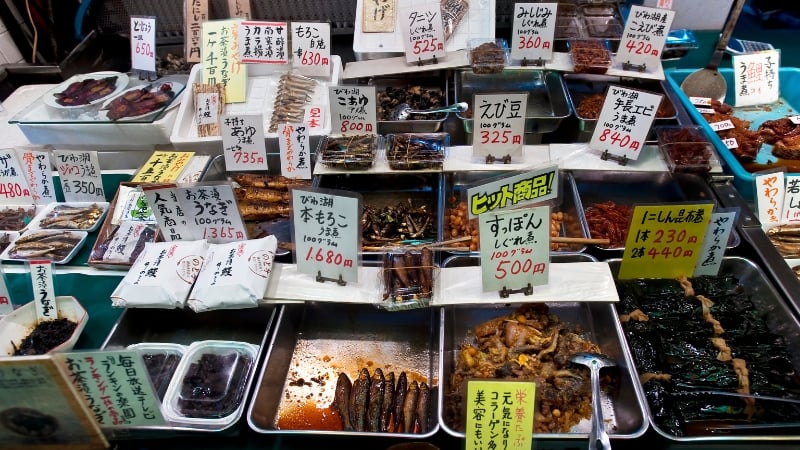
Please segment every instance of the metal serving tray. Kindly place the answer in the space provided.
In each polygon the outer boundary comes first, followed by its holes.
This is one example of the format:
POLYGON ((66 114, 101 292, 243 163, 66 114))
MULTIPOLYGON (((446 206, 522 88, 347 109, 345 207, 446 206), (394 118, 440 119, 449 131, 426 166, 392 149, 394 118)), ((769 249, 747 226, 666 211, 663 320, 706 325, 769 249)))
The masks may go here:
MULTIPOLYGON (((762 313, 769 331, 784 338, 795 370, 800 370, 800 323, 790 308, 773 286, 764 272, 753 261, 739 257, 724 257, 718 275, 735 276, 758 311, 762 313)), ((761 447, 751 441, 796 441, 800 439, 800 427, 796 418, 789 428, 782 429, 779 425, 764 430, 760 433, 756 430, 745 430, 737 435, 734 429, 727 429, 722 433, 693 436, 677 437, 665 431, 656 425, 648 404, 645 401, 645 411, 653 429, 668 440, 681 442, 685 445, 690 443, 703 444, 707 447, 713 443, 725 443, 729 445, 739 441, 741 448, 761 447)), ((614 276, 618 275, 621 259, 612 259, 607 261, 614 276)), ((640 384, 639 388, 644 392, 640 384)))
POLYGON ((436 403, 439 380, 435 330, 439 329, 438 309, 429 308, 392 312, 381 310, 369 305, 328 304, 308 302, 304 305, 283 305, 271 341, 266 345, 267 355, 258 377, 253 399, 247 413, 247 422, 258 433, 310 434, 394 437, 419 439, 434 435, 438 430, 436 403), (431 387, 429 424, 429 430, 423 434, 374 432, 342 431, 340 419, 328 409, 332 402, 339 372, 345 372, 353 381, 364 366, 372 373, 379 367, 386 373, 395 371, 395 378, 404 370, 410 380, 425 381, 431 387))
POLYGON ((470 113, 474 113, 472 102, 474 94, 511 92, 528 92, 525 127, 525 133, 540 134, 553 132, 558 127, 562 120, 572 113, 567 99, 566 88, 562 76, 559 72, 530 69, 507 69, 500 73, 486 74, 474 74, 471 69, 460 69, 455 71, 454 98, 455 102, 465 101, 470 105, 467 116, 463 113, 455 113, 462 122, 466 133, 471 135, 473 131, 473 119, 470 113))
MULTIPOLYGON (((591 237, 591 226, 586 219, 585 210, 593 204, 609 201, 630 206, 640 203, 657 203, 707 201, 718 204, 715 194, 703 178, 695 174, 686 173, 650 172, 601 171, 576 170, 572 172, 580 203, 583 219, 587 224, 587 230, 591 237)), ((727 248, 736 248, 742 240, 735 228, 731 233, 727 248)), ((603 250, 616 251, 624 251, 623 247, 597 247, 603 250)))
MULTIPOLYGON (((444 102, 441 106, 449 105, 449 78, 443 73, 435 72, 425 76, 403 77, 375 77, 369 80, 369 84, 376 87, 376 100, 380 93, 385 91, 387 87, 402 89, 409 87, 419 86, 424 89, 441 91, 444 102)), ((428 120, 418 119, 401 121, 395 120, 381 120, 378 116, 377 127, 377 133, 380 134, 417 132, 422 133, 431 133, 440 131, 449 114, 450 113, 441 113, 442 118, 428 120)), ((416 108, 415 104, 410 104, 411 108, 416 108)))
MULTIPOLYGON (((639 89, 664 95, 662 102, 668 102, 672 111, 671 115, 654 119, 653 125, 677 124, 677 111, 666 93, 666 86, 659 80, 633 79, 607 75, 583 74, 564 74, 564 82, 566 86, 570 108, 574 111, 579 123, 579 141, 588 141, 595 127, 597 120, 581 116, 578 112, 578 107, 583 98, 595 94, 604 92, 610 84, 619 85, 625 87, 639 89)), ((655 142, 655 135, 651 132, 648 141, 655 142)))
MULTIPOLYGON (((488 182, 498 177, 512 176, 516 173, 508 172, 500 173, 496 172, 471 171, 467 172, 448 172, 443 174, 442 181, 443 185, 440 191, 441 198, 440 203, 445 206, 441 217, 442 239, 446 240, 454 238, 451 234, 449 225, 451 212, 456 209, 460 202, 467 202, 467 189, 472 186, 488 182)), ((567 216, 562 224, 560 232, 560 237, 585 238, 589 237, 589 232, 581 208, 574 179, 569 172, 560 171, 559 185, 560 189, 558 198, 548 202, 551 207, 551 212, 563 212, 567 216)), ((586 244, 561 244, 556 252, 580 252, 586 250, 586 244)), ((477 219, 472 222, 477 227, 477 219)), ((479 254, 479 250, 473 253, 479 254)))
MULTIPOLYGON (((623 338, 622 330, 613 305, 609 303, 575 302, 548 303, 551 312, 565 321, 581 326, 589 339, 598 344, 604 354, 613 359, 619 368, 620 386, 614 398, 604 398, 603 407, 607 430, 612 439, 632 439, 644 434, 648 426, 645 414, 645 401, 630 358, 630 353, 623 338)), ((457 354, 462 343, 474 341, 473 327, 495 317, 509 315, 521 304, 507 304, 494 306, 449 306, 441 309, 440 349, 440 376, 443 381, 439 399, 440 425, 448 434, 465 439, 465 433, 456 429, 446 416, 446 401, 445 394, 457 360, 457 354)), ((548 441, 552 440, 573 447, 583 445, 590 427, 588 421, 584 420, 573 427, 573 431, 567 433, 535 434, 534 438, 548 441)), ((592 256, 581 254, 552 255, 551 262, 570 262, 593 261, 592 256)), ((479 258, 463 256, 446 260, 444 266, 477 264, 479 258)))

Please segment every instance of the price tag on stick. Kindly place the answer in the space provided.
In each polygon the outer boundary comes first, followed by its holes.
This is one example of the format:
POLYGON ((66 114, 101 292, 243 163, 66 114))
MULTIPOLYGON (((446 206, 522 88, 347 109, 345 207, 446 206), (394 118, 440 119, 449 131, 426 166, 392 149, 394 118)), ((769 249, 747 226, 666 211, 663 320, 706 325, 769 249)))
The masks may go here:
POLYGON ((68 150, 54 150, 52 153, 57 171, 59 175, 65 202, 83 202, 106 201, 102 180, 98 155, 96 151, 68 150))
POLYGON ((293 234, 296 250, 296 263, 299 272, 319 277, 317 281, 336 281, 342 284, 348 282, 358 282, 359 251, 361 247, 361 228, 362 200, 359 194, 347 191, 306 188, 292 190, 293 234))
POLYGON ((663 95, 615 85, 609 85, 603 105, 589 144, 590 148, 631 160, 638 159, 663 96, 663 95))
POLYGON ((16 151, 18 160, 22 167, 22 172, 30 189, 30 193, 34 204, 47 204, 56 201, 52 170, 49 152, 44 150, 35 150, 24 148, 17 148, 16 151))
POLYGON ((24 169, 18 161, 16 153, 13 149, 4 149, 0 151, 0 204, 34 204, 33 196, 26 178, 24 169))
POLYGON ((624 70, 652 71, 661 66, 661 59, 666 39, 670 31, 675 12, 668 9, 654 8, 637 5, 632 5, 625 26, 615 60, 623 65, 624 70))
POLYGON ((776 50, 767 51, 733 56, 732 61, 735 98, 735 106, 746 106, 768 104, 778 102, 780 95, 779 77, 780 59, 780 53, 776 50))
POLYGON ((305 123, 291 124, 286 123, 278 125, 277 131, 281 157, 281 174, 286 177, 292 178, 311 179, 311 174, 309 144, 308 127, 305 123))
POLYGON ((30 260, 25 263, 30 271, 33 293, 33 297, 37 319, 37 323, 52 320, 58 319, 59 315, 55 297, 53 278, 53 273, 52 262, 49 260, 30 260))
POLYGON ((223 116, 221 123, 221 130, 226 171, 262 171, 267 170, 266 149, 263 126, 263 118, 262 114, 243 115, 229 114, 223 116))
POLYGON ((473 117, 473 156, 489 159, 499 160, 520 158, 522 154, 528 96, 527 92, 512 93, 476 94, 473 99, 474 110, 473 117))
POLYGON ((292 66, 298 73, 309 76, 324 77, 330 77, 332 72, 330 24, 318 22, 291 22, 292 32, 292 66))
POLYGON ((479 230, 481 242, 481 266, 483 292, 525 289, 530 286, 526 292, 532 293, 532 286, 547 284, 549 275, 550 248, 550 206, 538 206, 484 214, 479 215, 479 230))
POLYGON ((442 60, 446 58, 445 39, 441 8, 439 2, 427 2, 399 9, 399 25, 403 33, 405 54, 407 63, 421 63, 430 60, 442 60))
POLYGON ((329 95, 331 102, 332 134, 352 135, 377 134, 377 114, 375 86, 329 86, 329 95))
POLYGON ((552 59, 555 28, 558 3, 514 3, 514 17, 511 40, 511 60, 537 61, 548 61, 552 59))
POLYGON ((149 78, 156 76, 155 52, 156 48, 155 38, 156 34, 156 18, 152 16, 130 16, 130 25, 132 70, 147 73, 149 78))

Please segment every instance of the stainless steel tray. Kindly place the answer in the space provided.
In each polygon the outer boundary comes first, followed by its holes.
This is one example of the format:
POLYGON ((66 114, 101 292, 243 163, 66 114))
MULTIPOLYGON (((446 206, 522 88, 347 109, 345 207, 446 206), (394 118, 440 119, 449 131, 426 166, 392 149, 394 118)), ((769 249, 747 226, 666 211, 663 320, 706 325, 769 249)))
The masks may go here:
POLYGON ((559 72, 551 71, 515 69, 492 74, 474 74, 471 69, 460 69, 455 71, 454 96, 454 102, 464 101, 470 104, 467 115, 463 113, 455 113, 462 122, 466 133, 471 135, 473 131, 473 120, 471 114, 475 112, 472 103, 474 94, 513 92, 528 92, 525 127, 525 133, 541 134, 554 132, 563 119, 571 115, 571 110, 567 99, 566 88, 562 76, 559 72))
MULTIPOLYGON (((602 352, 614 360, 619 368, 620 384, 615 396, 603 402, 604 413, 607 429, 612 439, 633 439, 644 434, 648 426, 645 414, 645 401, 623 337, 621 326, 611 303, 590 303, 565 302, 561 303, 547 303, 551 313, 555 314, 565 321, 581 326, 589 339, 598 344, 602 352)), ((510 315, 520 304, 503 305, 479 307, 473 306, 450 306, 441 309, 440 351, 440 376, 443 381, 439 399, 440 425, 448 434, 465 439, 465 432, 456 430, 464 426, 451 423, 446 411, 448 400, 445 396, 455 365, 460 344, 474 341, 473 327, 495 317, 510 315)), ((585 440, 589 430, 588 421, 582 421, 569 433, 534 434, 534 439, 553 440, 574 447, 585 440)), ((587 255, 578 254, 574 255, 553 255, 553 262, 590 261, 594 258, 587 255)), ((456 257, 446 262, 446 266, 453 264, 468 264, 470 258, 476 264, 477 257, 456 257)))
MULTIPOLYGON (((436 72, 429 75, 402 77, 397 76, 375 77, 369 80, 369 84, 376 87, 376 97, 388 87, 402 89, 418 86, 424 89, 441 91, 444 102, 441 106, 449 105, 449 81, 447 76, 443 73, 436 72)), ((395 120, 381 120, 378 115, 377 128, 377 134, 402 133, 429 133, 441 131, 449 113, 442 113, 440 117, 433 119, 417 119, 401 121, 395 120)), ((417 105, 411 104, 413 109, 417 105)))
MULTIPOLYGON (((715 194, 703 177, 694 174, 662 172, 593 171, 583 170, 572 171, 580 203, 581 213, 591 235, 591 224, 586 221, 585 210, 595 203, 612 201, 618 204, 631 206, 640 203, 656 203, 708 201, 718 204, 715 194)), ((741 241, 739 233, 734 229, 731 233, 727 246, 728 249, 737 247, 741 241)), ((604 250, 621 251, 625 245, 617 247, 597 247, 604 250)))
MULTIPOLYGON (((769 332, 782 337, 785 340, 793 368, 778 368, 778 362, 771 363, 769 368, 761 368, 768 370, 780 370, 784 375, 800 369, 800 323, 787 304, 774 288, 766 275, 753 261, 739 257, 725 257, 722 262, 719 275, 736 277, 741 288, 742 288, 766 323, 769 332)), ((646 413, 653 429, 661 435, 671 441, 678 441, 685 445, 690 443, 710 445, 714 443, 728 443, 751 441, 797 441, 800 437, 800 417, 786 418, 790 428, 782 428, 777 424, 760 432, 756 429, 745 429, 737 435, 735 428, 725 429, 720 433, 709 432, 697 435, 679 437, 666 431, 657 425, 650 406, 646 404, 646 413)), ((621 260, 612 258, 608 262, 614 276, 618 273, 621 260)), ((752 372, 760 368, 750 361, 748 366, 752 372)), ((753 444, 742 443, 744 448, 754 448, 753 444)), ((768 408, 773 405, 768 402, 762 405, 768 408)), ((714 295, 709 295, 710 299, 714 302, 714 295)), ((773 386, 780 389, 786 386, 773 386)), ((693 370, 695 365, 687 370, 693 370)), ((794 386, 796 391, 800 386, 794 386)), ((756 400, 757 405, 762 400, 756 400)), ((754 334, 758 330, 751 330, 754 334)))
MULTIPOLYGON (((469 187, 488 182, 495 178, 513 176, 513 172, 470 171, 468 172, 448 172, 443 174, 442 181, 443 185, 440 190, 441 197, 440 202, 445 207, 441 218, 442 234, 442 239, 446 240, 456 238, 452 233, 450 224, 452 212, 457 212, 459 204, 463 202, 462 209, 467 203, 466 192, 469 187)), ((558 198, 547 203, 551 205, 551 213, 558 212, 564 213, 566 217, 560 227, 560 237, 586 238, 590 236, 581 208, 574 179, 569 172, 560 171, 559 185, 560 189, 558 198)), ((553 251, 560 252, 580 252, 586 250, 586 244, 561 244, 553 251)), ((477 218, 469 226, 477 226, 477 218)))
POLYGON ((271 340, 267 345, 267 355, 258 377, 253 399, 247 413, 247 421, 251 428, 258 433, 311 434, 414 438, 419 439, 434 435, 438 430, 436 399, 438 395, 438 355, 436 347, 436 332, 439 328, 438 310, 431 308, 392 312, 381 310, 369 305, 326 304, 309 302, 304 305, 283 305, 271 340), (332 402, 339 372, 344 372, 353 380, 361 369, 367 367, 372 374, 377 367, 386 372, 393 371, 397 377, 404 370, 410 380, 426 381, 431 389, 428 432, 420 434, 404 433, 342 431, 340 419, 328 409, 332 402), (327 419, 319 416, 327 413, 327 419))

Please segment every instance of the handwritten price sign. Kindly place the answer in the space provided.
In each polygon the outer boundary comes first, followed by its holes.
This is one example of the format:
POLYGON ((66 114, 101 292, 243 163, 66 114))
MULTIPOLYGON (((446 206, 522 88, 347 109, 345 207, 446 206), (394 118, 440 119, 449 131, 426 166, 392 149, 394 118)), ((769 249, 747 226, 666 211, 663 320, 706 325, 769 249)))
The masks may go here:
POLYGON ((478 94, 474 95, 473 102, 475 106, 474 121, 474 129, 477 135, 473 140, 473 155, 483 157, 491 155, 496 157, 501 156, 521 157, 528 96, 527 92, 514 93, 478 94))
POLYGON ((780 96, 779 80, 780 54, 776 49, 762 52, 740 55, 734 55, 732 63, 734 75, 735 106, 741 106, 767 104, 777 102, 780 96))
POLYGON ((17 159, 15 150, 10 149, 0 150, 0 204, 34 204, 33 197, 23 170, 17 159))
POLYGON ((616 61, 648 68, 656 68, 660 66, 663 49, 675 15, 674 11, 667 9, 654 8, 637 5, 632 5, 623 33, 622 38, 616 57, 616 61))
POLYGON ((556 19, 557 3, 515 3, 514 8, 514 19, 512 33, 511 58, 515 60, 551 60, 553 52, 553 44, 556 19))
POLYGON ((399 14, 400 26, 403 32, 406 63, 417 63, 433 59, 440 60, 446 58, 444 31, 440 6, 438 2, 430 2, 412 7, 401 9, 399 14))
POLYGON ((263 128, 263 118, 261 114, 243 115, 230 114, 223 116, 221 131, 226 169, 232 171, 267 170, 266 153, 266 147, 263 128))
POLYGON ((334 133, 339 133, 343 135, 354 134, 377 134, 377 115, 375 86, 329 86, 329 92, 331 103, 332 129, 334 133))
POLYGON ((101 172, 97 151, 90 151, 54 150, 52 153, 55 165, 59 175, 65 200, 69 202, 81 202, 106 201, 102 183, 101 172))
POLYGON ((293 58, 291 63, 298 73, 309 76, 330 77, 331 73, 331 51, 330 24, 315 22, 291 22, 291 29, 292 37, 291 41, 293 58))
POLYGON ((482 284, 484 292, 505 289, 519 289, 529 285, 541 285, 547 283, 549 272, 549 245, 550 237, 549 206, 535 207, 481 214, 479 218, 479 231, 482 243, 485 242, 489 245, 481 245, 482 284))
POLYGON ((237 206, 232 186, 228 184, 217 184, 215 185, 197 186, 177 188, 177 194, 182 210, 187 216, 187 222, 194 230, 195 239, 204 239, 212 243, 224 243, 247 239, 247 233, 237 206))
POLYGON ((132 69, 144 72, 156 73, 155 60, 155 47, 156 21, 155 17, 130 16, 130 26, 132 65, 132 69))
POLYGON ((656 113, 662 99, 663 95, 625 87, 610 85, 607 91, 603 105, 594 131, 589 144, 590 148, 606 151, 611 154, 625 157, 632 160, 638 159, 656 113))

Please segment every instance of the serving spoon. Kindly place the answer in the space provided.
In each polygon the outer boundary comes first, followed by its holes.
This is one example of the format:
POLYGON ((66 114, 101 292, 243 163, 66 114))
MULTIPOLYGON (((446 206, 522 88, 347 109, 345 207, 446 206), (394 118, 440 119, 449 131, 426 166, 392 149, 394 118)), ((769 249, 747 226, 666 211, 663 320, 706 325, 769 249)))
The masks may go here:
POLYGON ((601 354, 585 352, 580 352, 570 356, 570 361, 577 364, 583 365, 589 368, 590 372, 592 395, 592 406, 591 429, 589 436, 588 450, 611 450, 611 445, 609 436, 606 431, 603 416, 602 406, 600 402, 600 369, 604 367, 611 367, 616 365, 614 361, 601 354))
POLYGON ((468 104, 465 102, 460 102, 448 106, 424 110, 413 109, 408 103, 402 103, 393 108, 390 114, 390 120, 399 121, 407 120, 411 114, 429 114, 449 112, 465 112, 468 108, 468 104))

